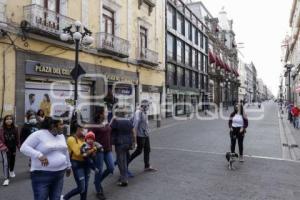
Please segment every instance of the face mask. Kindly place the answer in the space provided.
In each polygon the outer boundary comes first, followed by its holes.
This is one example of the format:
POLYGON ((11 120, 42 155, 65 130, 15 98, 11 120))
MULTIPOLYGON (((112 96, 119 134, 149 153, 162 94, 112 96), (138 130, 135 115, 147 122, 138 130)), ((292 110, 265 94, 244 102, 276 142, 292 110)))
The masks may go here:
POLYGON ((12 120, 6 120, 6 124, 9 125, 11 125, 12 124, 12 120))
POLYGON ((38 121, 34 118, 35 119, 30 119, 29 122, 31 124, 36 124, 37 122, 38 121))
POLYGON ((40 122, 41 121, 44 121, 45 117, 39 117, 40 122))

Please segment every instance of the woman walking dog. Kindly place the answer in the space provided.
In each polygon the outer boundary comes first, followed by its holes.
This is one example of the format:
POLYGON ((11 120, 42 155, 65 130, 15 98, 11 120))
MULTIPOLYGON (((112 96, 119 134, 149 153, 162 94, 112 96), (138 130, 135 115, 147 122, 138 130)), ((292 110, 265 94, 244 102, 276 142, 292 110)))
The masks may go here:
POLYGON ((235 112, 231 113, 229 121, 230 134, 231 140, 231 153, 235 153, 236 140, 238 140, 239 152, 239 160, 240 162, 244 162, 243 151, 243 144, 244 138, 248 124, 248 120, 246 115, 244 112, 243 106, 240 104, 239 104, 235 106, 234 111, 235 112))

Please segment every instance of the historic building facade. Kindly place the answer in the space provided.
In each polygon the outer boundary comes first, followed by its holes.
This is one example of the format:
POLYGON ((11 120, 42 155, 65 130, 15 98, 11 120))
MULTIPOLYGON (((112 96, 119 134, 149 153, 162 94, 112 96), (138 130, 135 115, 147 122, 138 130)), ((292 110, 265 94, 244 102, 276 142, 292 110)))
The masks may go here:
POLYGON ((72 106, 72 101, 74 94, 74 83, 70 73, 74 66, 75 55, 73 41, 64 42, 60 38, 60 34, 77 20, 81 21, 82 25, 90 30, 95 40, 90 46, 80 45, 79 62, 81 66, 87 74, 87 77, 80 81, 80 94, 79 102, 83 102, 85 106, 81 108, 86 118, 90 116, 93 110, 89 103, 103 103, 103 97, 112 90, 122 106, 132 105, 133 109, 142 99, 149 99, 152 103, 150 115, 154 116, 160 114, 159 105, 164 101, 165 65, 165 2, 150 0, 127 0, 123 1, 109 0, 35 0, 12 1, 0 0, 0 27, 1 31, 0 46, 1 57, 0 76, 4 78, 0 82, 0 105, 1 117, 8 113, 14 113, 18 123, 23 123, 25 114, 28 109, 38 110, 42 107, 49 109, 49 114, 58 116, 66 114, 72 106), (58 81, 62 82, 53 88, 54 94, 51 93, 51 87, 58 81), (103 96, 99 98, 92 98, 87 100, 84 96, 96 96, 103 96))

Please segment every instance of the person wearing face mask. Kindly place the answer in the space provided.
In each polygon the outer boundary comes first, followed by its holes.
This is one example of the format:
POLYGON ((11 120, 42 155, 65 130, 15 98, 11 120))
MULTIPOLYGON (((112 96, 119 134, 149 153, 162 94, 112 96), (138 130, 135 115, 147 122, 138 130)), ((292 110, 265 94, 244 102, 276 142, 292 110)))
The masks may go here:
POLYGON ((3 168, 5 180, 3 183, 4 187, 5 186, 9 185, 9 177, 14 178, 15 176, 14 170, 16 154, 16 149, 20 147, 19 144, 18 130, 14 123, 14 120, 12 115, 8 115, 4 117, 3 121, 3 125, 1 129, 0 130, 0 151, 3 162, 3 168))
MULTIPOLYGON (((72 167, 72 169, 75 181, 77 186, 72 190, 62 197, 63 200, 67 200, 77 195, 80 195, 80 200, 86 200, 87 198, 88 186, 90 174, 90 166, 89 164, 83 155, 81 151, 81 147, 84 145, 85 139, 85 135, 87 134, 88 130, 83 127, 78 123, 75 120, 71 122, 71 132, 72 136, 70 136, 67 140, 68 150, 69 150, 72 167)), ((91 149, 86 152, 85 156, 89 156, 96 153, 97 149, 96 147, 91 149)))
POLYGON ((244 112, 243 105, 239 104, 235 106, 234 111, 235 112, 231 113, 228 124, 230 129, 231 147, 231 153, 235 153, 236 140, 238 140, 239 152, 239 160, 240 162, 244 162, 243 151, 243 143, 247 127, 248 127, 248 120, 246 115, 244 112))
POLYGON ((150 150, 151 152, 149 133, 149 126, 147 112, 149 108, 150 102, 147 100, 142 100, 141 103, 140 107, 135 113, 133 121, 134 128, 137 135, 136 139, 137 145, 137 147, 134 153, 130 156, 129 163, 132 161, 144 151, 144 171, 147 172, 156 171, 158 170, 150 166, 150 150))
POLYGON ((26 117, 27 120, 21 130, 20 136, 20 140, 21 146, 27 138, 33 133, 39 130, 37 126, 37 122, 35 114, 33 112, 29 112, 26 117))
POLYGON ((70 176, 71 170, 71 164, 69 156, 68 149, 63 133, 63 129, 64 125, 62 120, 58 120, 49 118, 43 122, 42 129, 33 133, 25 140, 20 149, 22 153, 31 158, 31 179, 33 192, 34 196, 34 200, 44 200, 49 198, 51 200, 60 200, 63 187, 64 179, 64 175, 70 176))

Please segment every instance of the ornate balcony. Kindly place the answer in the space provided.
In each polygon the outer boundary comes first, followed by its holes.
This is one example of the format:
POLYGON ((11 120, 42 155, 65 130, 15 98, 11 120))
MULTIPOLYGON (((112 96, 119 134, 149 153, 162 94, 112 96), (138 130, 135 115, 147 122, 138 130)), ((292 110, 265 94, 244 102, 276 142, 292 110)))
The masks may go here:
POLYGON ((69 26, 75 22, 75 20, 71 18, 62 15, 53 11, 47 9, 42 6, 35 4, 30 4, 32 5, 24 6, 24 15, 25 19, 29 24, 30 31, 37 33, 51 35, 59 38, 59 34, 63 31, 61 30, 69 26))
POLYGON ((139 54, 138 61, 142 64, 144 64, 152 66, 157 66, 159 64, 158 61, 158 53, 149 49, 145 48, 140 48, 139 50, 139 54))
POLYGON ((130 46, 129 41, 126 40, 107 33, 101 32, 102 33, 97 33, 96 38, 96 47, 98 50, 98 51, 114 55, 122 58, 126 58, 129 57, 129 50, 130 46))
POLYGON ((0 2, 0 23, 3 22, 5 23, 7 21, 6 18, 6 5, 5 4, 0 2))

